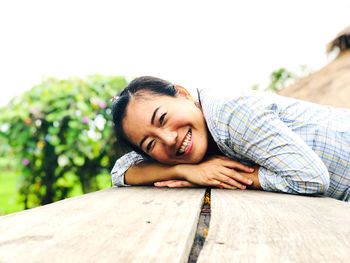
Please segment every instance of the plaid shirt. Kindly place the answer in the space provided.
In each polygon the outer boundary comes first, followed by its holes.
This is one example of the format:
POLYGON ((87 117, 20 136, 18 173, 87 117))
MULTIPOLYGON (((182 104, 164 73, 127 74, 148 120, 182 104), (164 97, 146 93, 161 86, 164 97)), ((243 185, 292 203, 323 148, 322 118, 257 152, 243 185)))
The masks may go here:
MULTIPOLYGON (((204 116, 209 130, 222 153, 226 156, 247 164, 258 164, 260 184, 264 190, 300 194, 323 194, 327 196, 346 201, 350 199, 350 109, 338 109, 284 97, 275 94, 252 91, 237 94, 228 98, 206 90, 199 90, 199 96, 204 116)), ((124 185, 124 173, 130 166, 146 159, 144 156, 131 152, 118 159, 111 173, 113 185, 119 186, 124 185)))

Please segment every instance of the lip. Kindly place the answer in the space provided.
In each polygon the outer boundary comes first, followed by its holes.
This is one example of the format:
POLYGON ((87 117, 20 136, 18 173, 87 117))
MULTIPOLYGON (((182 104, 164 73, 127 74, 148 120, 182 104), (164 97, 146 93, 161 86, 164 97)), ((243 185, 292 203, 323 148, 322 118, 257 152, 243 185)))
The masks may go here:
POLYGON ((180 156, 187 155, 191 150, 193 146, 193 134, 191 128, 190 128, 186 134, 185 135, 182 141, 181 140, 181 144, 180 144, 176 153, 176 156, 180 156), (185 152, 180 154, 178 152, 180 148, 183 143, 189 132, 191 132, 192 133, 191 135, 191 139, 187 148, 185 152))
POLYGON ((193 145, 193 138, 191 134, 191 139, 189 143, 189 147, 188 145, 187 149, 183 155, 187 155, 191 150, 193 145))

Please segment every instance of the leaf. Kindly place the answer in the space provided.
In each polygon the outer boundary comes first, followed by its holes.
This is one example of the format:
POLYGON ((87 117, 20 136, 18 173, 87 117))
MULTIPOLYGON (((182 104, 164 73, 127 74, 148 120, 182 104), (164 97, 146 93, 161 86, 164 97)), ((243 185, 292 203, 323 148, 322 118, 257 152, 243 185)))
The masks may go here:
POLYGON ((75 120, 70 120, 68 124, 70 128, 75 129, 79 128, 80 124, 80 123, 75 120))
POLYGON ((101 162, 100 162, 103 167, 107 167, 109 164, 109 158, 106 154, 101 160, 101 162))
POLYGON ((83 166, 85 162, 85 158, 80 156, 75 156, 73 159, 73 163, 78 166, 83 166))
POLYGON ((56 127, 50 126, 48 129, 49 134, 53 135, 57 135, 59 133, 60 129, 56 127))
POLYGON ((57 135, 53 135, 53 137, 52 135, 49 141, 50 144, 54 146, 56 146, 60 144, 60 139, 57 135))

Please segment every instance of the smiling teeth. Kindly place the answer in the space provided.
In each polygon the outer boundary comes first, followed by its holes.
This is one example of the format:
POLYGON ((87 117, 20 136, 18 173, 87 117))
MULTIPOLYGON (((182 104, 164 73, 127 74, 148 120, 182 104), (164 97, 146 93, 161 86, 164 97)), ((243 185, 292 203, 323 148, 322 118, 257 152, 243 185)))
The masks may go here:
POLYGON ((181 154, 185 152, 188 146, 190 141, 191 141, 191 131, 189 131, 180 148, 178 152, 181 154))

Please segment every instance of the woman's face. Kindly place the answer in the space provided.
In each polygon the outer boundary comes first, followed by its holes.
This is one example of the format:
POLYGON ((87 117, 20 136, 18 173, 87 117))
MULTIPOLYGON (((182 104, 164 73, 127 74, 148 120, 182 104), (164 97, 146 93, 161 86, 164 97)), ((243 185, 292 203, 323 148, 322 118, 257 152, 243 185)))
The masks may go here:
POLYGON ((150 156, 159 162, 167 164, 190 163, 197 163, 202 160, 207 150, 208 144, 207 129, 204 117, 201 109, 196 106, 192 98, 189 94, 180 93, 177 97, 172 97, 161 95, 154 95, 148 92, 144 92, 140 97, 132 97, 126 109, 126 113, 122 124, 124 133, 130 142, 141 149, 150 156))

